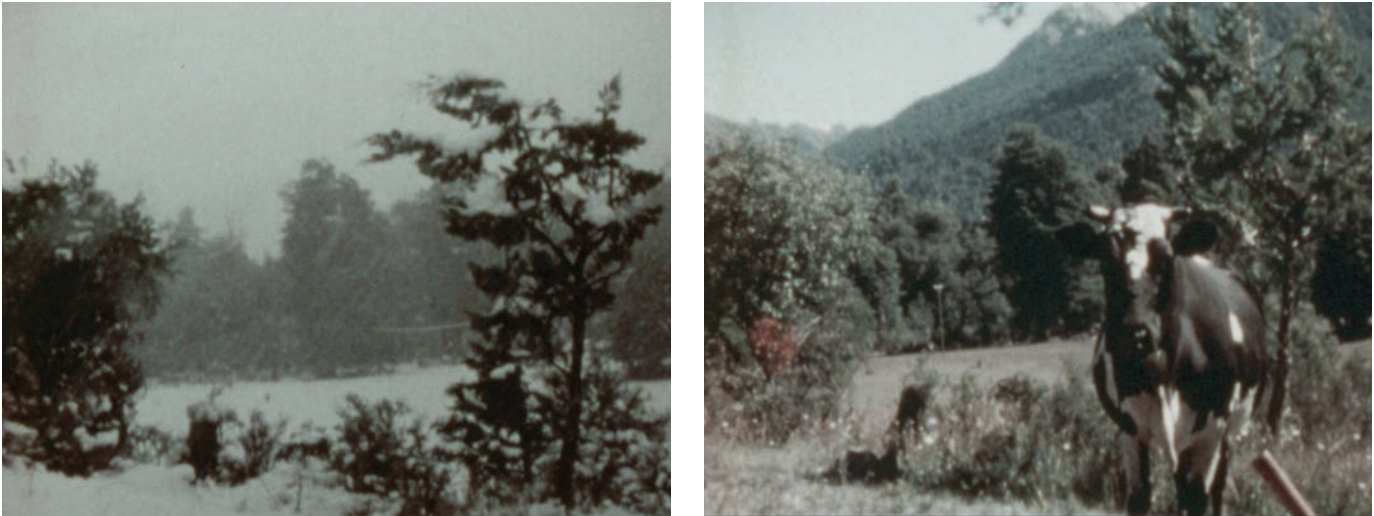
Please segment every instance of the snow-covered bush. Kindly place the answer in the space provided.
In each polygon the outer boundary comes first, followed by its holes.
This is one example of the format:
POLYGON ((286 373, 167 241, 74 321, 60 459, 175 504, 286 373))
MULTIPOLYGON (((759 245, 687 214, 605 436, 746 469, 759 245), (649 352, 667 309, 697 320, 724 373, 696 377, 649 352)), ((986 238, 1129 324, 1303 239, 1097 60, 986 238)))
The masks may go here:
POLYGON ((287 422, 283 419, 274 424, 268 423, 262 412, 255 409, 250 416, 248 426, 240 431, 235 443, 225 449, 232 452, 221 458, 221 464, 224 470, 224 478, 232 485, 238 485, 260 476, 270 470, 276 456, 287 422))
POLYGON ((226 410, 215 404, 214 400, 221 390, 217 389, 211 393, 209 400, 196 403, 188 407, 189 429, 186 441, 187 454, 184 460, 193 467, 196 482, 208 479, 214 480, 220 476, 220 455, 224 448, 221 438, 220 431, 225 422, 237 418, 232 410, 226 410))
POLYGON ((179 462, 186 453, 185 443, 179 441, 168 433, 151 426, 137 426, 130 431, 127 448, 123 456, 136 462, 140 463, 160 465, 169 465, 179 462))
MULTIPOLYGON (((615 361, 596 358, 597 354, 592 352, 584 378, 580 441, 574 481, 579 503, 586 509, 614 505, 647 514, 668 514, 670 507, 670 454, 667 416, 655 416, 645 406, 642 393, 629 389, 624 365, 615 361)), ((547 390, 535 393, 537 419, 543 421, 561 421, 570 394, 563 368, 553 367, 547 385, 547 390)), ((548 435, 549 443, 535 468, 541 471, 556 471, 561 435, 548 435)), ((551 489, 545 492, 552 499, 556 494, 551 489)))
POLYGON ((39 452, 37 444, 37 433, 34 429, 15 422, 4 421, 3 428, 4 466, 10 466, 19 457, 35 457, 39 452))
MULTIPOLYGON (((121 204, 95 184, 97 175, 95 164, 67 167, 52 163, 46 177, 25 181, 17 188, 3 191, 4 231, 3 260, 6 266, 3 282, 3 419, 34 430, 31 458, 67 475, 86 475, 106 467, 127 442, 135 396, 145 383, 140 366, 127 349, 140 339, 134 323, 155 310, 158 298, 156 275, 168 268, 166 246, 155 236, 153 220, 142 213, 139 201, 121 204)), ((13 173, 13 163, 6 157, 5 168, 13 173)))
POLYGON ((446 456, 456 459, 467 468, 469 503, 487 503, 511 504, 522 501, 534 479, 533 469, 535 458, 545 451, 546 436, 549 432, 540 421, 532 419, 534 398, 529 395, 530 388, 523 369, 498 346, 479 341, 473 343, 474 356, 467 359, 480 376, 476 381, 453 384, 447 392, 455 397, 455 412, 436 429, 444 438, 446 456))
POLYGON ((404 463, 402 444, 404 431, 398 418, 408 413, 409 409, 403 402, 385 400, 370 405, 358 395, 350 393, 346 399, 346 406, 338 411, 342 421, 339 430, 339 438, 331 452, 331 464, 334 469, 344 475, 346 489, 356 492, 386 494, 393 490, 393 482, 404 463))
POLYGON ((410 410, 403 402, 387 400, 369 404, 356 394, 350 394, 346 399, 347 406, 339 411, 342 421, 331 454, 331 467, 344 476, 345 486, 350 491, 376 494, 388 497, 398 497, 403 501, 401 515, 451 514, 455 511, 453 480, 458 472, 454 466, 441 460, 439 451, 429 445, 429 426, 422 418, 409 418, 410 410))

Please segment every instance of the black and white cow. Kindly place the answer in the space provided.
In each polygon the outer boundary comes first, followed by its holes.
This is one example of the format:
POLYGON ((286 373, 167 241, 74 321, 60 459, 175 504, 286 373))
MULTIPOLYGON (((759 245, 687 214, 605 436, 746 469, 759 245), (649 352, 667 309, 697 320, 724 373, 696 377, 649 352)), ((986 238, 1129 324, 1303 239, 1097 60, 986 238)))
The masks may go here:
POLYGON ((1092 370, 1098 397, 1109 416, 1121 428, 1129 513, 1138 514, 1150 511, 1149 446, 1160 447, 1172 470, 1177 490, 1178 511, 1187 514, 1205 514, 1209 500, 1215 514, 1220 514, 1228 463, 1228 436, 1234 432, 1244 432, 1251 411, 1263 390, 1267 364, 1264 340, 1264 319, 1254 291, 1238 276, 1200 256, 1217 241, 1217 227, 1203 220, 1188 220, 1189 211, 1146 203, 1114 209, 1093 206, 1088 214, 1106 228, 1096 229, 1084 223, 1061 230, 1060 236, 1073 252, 1100 259, 1106 294, 1106 317, 1095 351, 1092 370), (1181 222, 1179 232, 1171 234, 1170 226, 1181 222))

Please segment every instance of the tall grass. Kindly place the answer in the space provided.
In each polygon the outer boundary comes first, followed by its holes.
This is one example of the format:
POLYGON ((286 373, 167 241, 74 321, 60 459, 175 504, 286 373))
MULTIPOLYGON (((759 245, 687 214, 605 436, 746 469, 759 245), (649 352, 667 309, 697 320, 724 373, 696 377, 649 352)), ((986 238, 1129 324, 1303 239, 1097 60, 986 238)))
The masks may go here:
MULTIPOLYGON (((956 496, 972 504, 992 500, 1053 510, 1120 510, 1125 506, 1118 431, 1102 411, 1089 380, 1088 370, 1079 366, 1052 384, 1017 375, 984 386, 970 376, 949 380, 929 368, 919 367, 902 381, 907 385, 925 385, 937 392, 918 431, 903 436, 902 479, 881 492, 895 500, 906 500, 892 491, 956 496)), ((1232 438, 1229 479, 1224 496, 1225 512, 1236 514, 1284 514, 1283 508, 1249 463, 1262 451, 1268 450, 1295 481, 1319 514, 1370 514, 1370 366, 1362 360, 1342 361, 1333 344, 1314 343, 1295 357, 1290 394, 1291 406, 1276 436, 1256 417, 1246 434, 1232 438)), ((830 417, 794 422, 793 441, 780 451, 810 457, 789 462, 815 465, 813 469, 793 472, 797 482, 807 482, 811 472, 835 463, 849 446, 877 447, 896 406, 887 413, 840 411, 830 417)), ((1166 459, 1152 450, 1153 511, 1174 511, 1174 490, 1166 459)), ((734 419, 732 437, 762 434, 746 419, 734 419)), ((759 444, 753 439, 738 439, 735 444, 759 444)), ((728 504, 717 508, 736 513, 728 504)))

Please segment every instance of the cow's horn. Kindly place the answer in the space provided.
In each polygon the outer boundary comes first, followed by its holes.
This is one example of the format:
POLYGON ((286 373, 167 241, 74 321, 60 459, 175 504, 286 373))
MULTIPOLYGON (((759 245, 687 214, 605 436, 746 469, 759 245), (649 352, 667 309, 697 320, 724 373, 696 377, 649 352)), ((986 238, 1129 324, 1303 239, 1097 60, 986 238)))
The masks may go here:
POLYGON ((1111 219, 1111 209, 1097 205, 1091 205, 1086 211, 1086 215, 1095 220, 1103 223, 1111 219))

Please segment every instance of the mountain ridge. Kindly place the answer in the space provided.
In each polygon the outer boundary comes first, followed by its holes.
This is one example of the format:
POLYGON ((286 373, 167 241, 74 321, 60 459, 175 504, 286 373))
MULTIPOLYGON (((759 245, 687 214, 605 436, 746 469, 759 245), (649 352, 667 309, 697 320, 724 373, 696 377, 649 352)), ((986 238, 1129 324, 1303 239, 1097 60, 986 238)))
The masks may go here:
MULTIPOLYGON (((1163 13, 1164 5, 1153 5, 1127 14, 1118 23, 1107 23, 1101 14, 1077 6, 1057 11, 992 69, 935 94, 918 99, 884 123, 857 128, 824 149, 826 155, 844 169, 868 176, 879 185, 895 181, 915 198, 946 203, 965 221, 979 220, 994 173, 990 163, 1008 131, 1017 123, 1037 124, 1047 136, 1069 143, 1079 153, 1075 158, 1091 171, 1116 166, 1123 154, 1144 138, 1158 133, 1163 113, 1152 97, 1160 84, 1152 69, 1165 58, 1164 48, 1145 25, 1146 12, 1163 13)), ((1369 73, 1370 3, 1325 5, 1299 4, 1259 4, 1261 19, 1270 43, 1284 40, 1325 7, 1332 10, 1352 47, 1357 47, 1365 74, 1369 73)), ((1352 115, 1369 117, 1369 91, 1367 87, 1352 102, 1352 115)), ((1210 6, 1195 8, 1206 25, 1212 17, 1210 6)))

